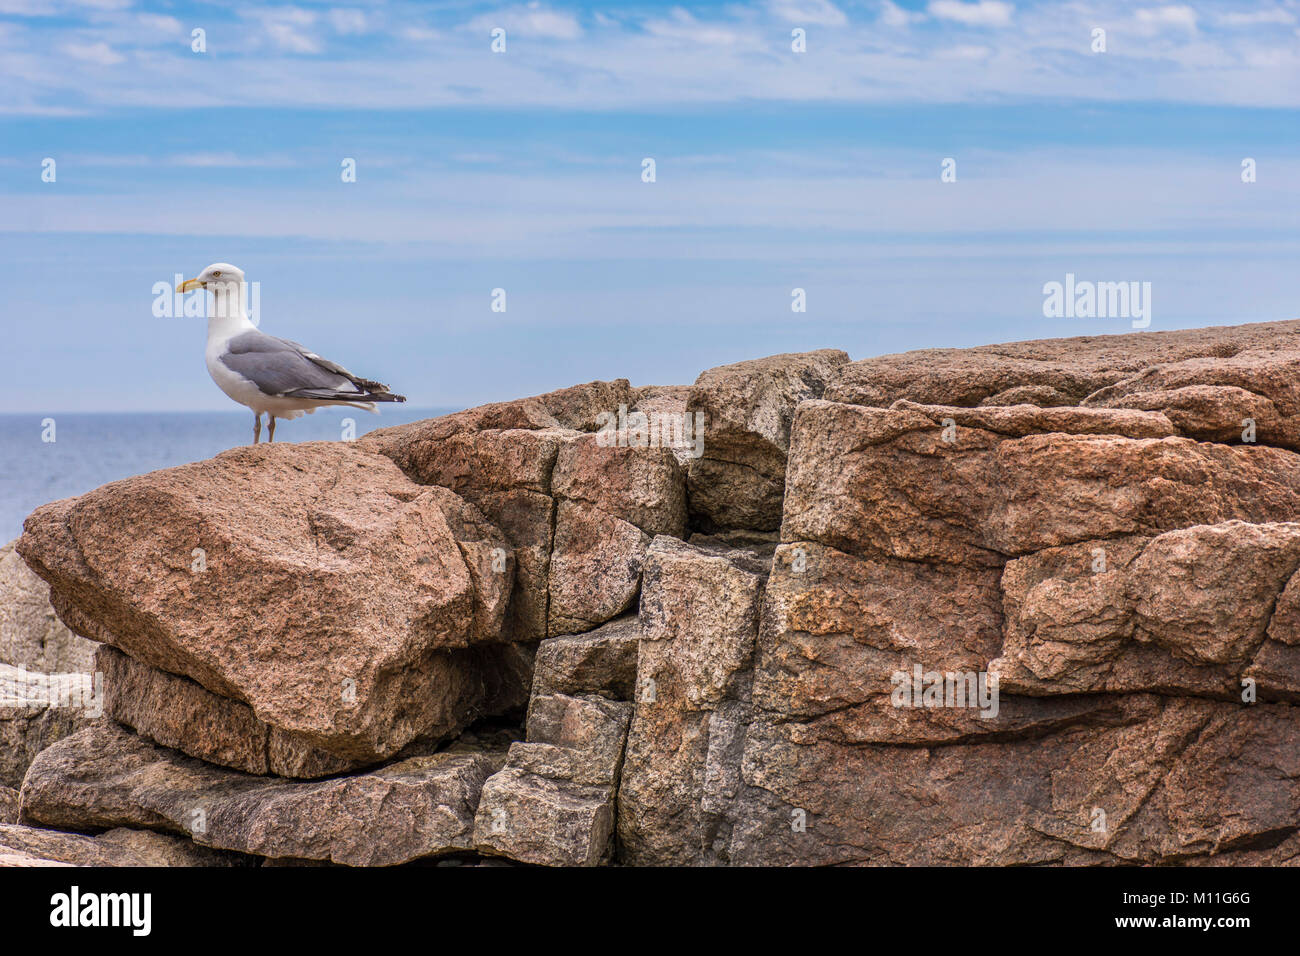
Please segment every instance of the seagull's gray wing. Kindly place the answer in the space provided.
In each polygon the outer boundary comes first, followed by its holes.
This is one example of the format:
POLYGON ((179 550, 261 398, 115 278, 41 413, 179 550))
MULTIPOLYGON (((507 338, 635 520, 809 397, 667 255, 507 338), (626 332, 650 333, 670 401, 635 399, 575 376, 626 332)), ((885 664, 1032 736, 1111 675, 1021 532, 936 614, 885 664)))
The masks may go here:
POLYGON ((319 356, 297 343, 265 334, 259 330, 250 330, 230 339, 220 361, 227 367, 253 382, 262 393, 273 396, 325 400, 377 401, 405 401, 403 397, 394 395, 382 384, 353 375, 341 366, 319 356))

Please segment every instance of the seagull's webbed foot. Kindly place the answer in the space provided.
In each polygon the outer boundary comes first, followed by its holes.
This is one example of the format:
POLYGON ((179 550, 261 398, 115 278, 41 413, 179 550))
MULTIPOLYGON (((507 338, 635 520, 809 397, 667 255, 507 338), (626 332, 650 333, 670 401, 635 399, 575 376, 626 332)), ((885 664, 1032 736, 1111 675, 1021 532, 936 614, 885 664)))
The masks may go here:
POLYGON ((254 444, 260 443, 261 427, 261 414, 255 412, 254 433, 254 444))
POLYGON ((273 443, 275 434, 276 422, 275 416, 268 414, 268 441, 273 443))

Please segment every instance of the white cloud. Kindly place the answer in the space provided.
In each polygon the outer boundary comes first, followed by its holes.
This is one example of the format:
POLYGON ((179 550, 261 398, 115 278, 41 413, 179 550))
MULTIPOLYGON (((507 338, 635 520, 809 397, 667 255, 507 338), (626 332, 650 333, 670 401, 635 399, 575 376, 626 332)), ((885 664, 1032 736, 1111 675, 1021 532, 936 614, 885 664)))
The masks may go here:
POLYGON ((289 53, 311 54, 320 52, 323 44, 308 31, 318 21, 315 12, 296 7, 288 7, 256 8, 241 14, 256 23, 262 34, 278 48, 289 53))
POLYGON ((180 22, 176 18, 169 16, 143 13, 139 15, 137 19, 140 25, 146 29, 157 32, 168 34, 175 34, 181 31, 182 27, 180 22))
POLYGON ((976 45, 959 45, 938 50, 936 55, 944 59, 957 60, 981 60, 991 56, 993 52, 989 47, 976 45))
POLYGON ((406 25, 399 30, 399 36, 406 40, 418 43, 428 43, 442 38, 442 34, 425 26, 413 25, 406 25))
POLYGON ((979 0, 973 3, 966 3, 959 0, 931 0, 927 8, 930 14, 939 19, 949 20, 972 26, 1004 26, 1010 23, 1014 9, 1013 5, 997 0, 979 0))
POLYGON ((1144 8, 1136 10, 1136 18, 1139 23, 1151 28, 1173 27, 1195 32, 1197 23, 1197 14, 1191 7, 1180 5, 1168 5, 1156 8, 1144 8))
POLYGON ((0 0, 0 14, 30 17, 67 16, 81 15, 88 9, 107 12, 126 9, 132 5, 133 0, 0 0))
POLYGON ((124 62, 125 57, 117 52, 104 42, 93 43, 66 43, 61 48, 63 53, 75 59, 101 66, 112 66, 124 62))
POLYGON ((774 15, 791 23, 824 26, 842 26, 848 22, 846 15, 829 0, 769 0, 768 8, 774 15))
POLYGON ((880 15, 880 21, 887 26, 894 27, 906 27, 909 23, 925 19, 923 13, 907 11, 890 0, 882 0, 880 15))
POLYGON ((565 8, 515 2, 491 14, 440 14, 436 20, 405 0, 392 0, 382 9, 351 0, 326 0, 326 5, 237 8, 202 25, 221 32, 225 71, 208 70, 173 34, 143 30, 139 11, 95 14, 90 28, 8 20, 0 29, 0 114, 94 113, 126 108, 226 106, 424 109, 472 105, 595 109, 650 108, 760 101, 779 103, 967 102, 989 98, 1051 97, 1063 100, 1187 102, 1300 108, 1300 52, 1290 26, 1262 22, 1300 11, 1300 7, 1271 0, 1253 0, 1259 7, 1199 6, 1200 19, 1187 4, 1150 2, 1140 14, 1122 0, 1089 0, 1067 7, 970 0, 931 0, 928 14, 919 0, 870 0, 860 17, 845 0, 762 0, 758 6, 712 6, 707 16, 682 9, 620 11, 601 25, 594 13, 581 13, 582 23, 565 8), (1110 24, 1120 35, 1154 37, 1146 42, 1116 42, 1102 72, 1076 68, 1080 39, 1098 24, 1110 24), (850 14, 844 25, 820 30, 815 57, 790 58, 786 15, 834 19, 841 8, 850 14), (484 57, 488 29, 504 25, 514 37, 545 36, 530 56, 484 57), (362 21, 333 12, 363 10, 368 39, 362 42, 336 31, 360 27, 362 21), (1215 18, 1230 11, 1253 18, 1228 29, 1215 18), (130 70, 104 70, 125 60, 130 70))
POLYGON ((358 35, 367 33, 370 28, 369 20, 363 11, 355 9, 334 8, 327 12, 327 18, 336 33, 342 35, 358 35))
POLYGON ((719 46, 728 46, 737 44, 742 38, 739 32, 724 26, 703 23, 681 8, 674 8, 671 12, 671 18, 646 21, 643 25, 646 32, 658 37, 669 39, 693 41, 704 45, 719 46))
POLYGON ((282 168, 297 165, 294 161, 282 156, 267 156, 261 157, 241 156, 232 152, 218 152, 179 154, 168 157, 165 161, 168 165, 199 168, 282 168))
POLYGON ((505 9, 493 14, 482 15, 470 21, 469 28, 484 31, 499 27, 505 28, 508 34, 514 32, 526 36, 567 40, 582 36, 582 27, 574 16, 548 8, 537 2, 505 9))
POLYGON ((1288 25, 1296 22, 1296 17, 1288 11, 1281 8, 1274 7, 1251 12, 1234 12, 1217 15, 1216 20, 1220 25, 1231 27, 1248 27, 1262 25, 1288 25))

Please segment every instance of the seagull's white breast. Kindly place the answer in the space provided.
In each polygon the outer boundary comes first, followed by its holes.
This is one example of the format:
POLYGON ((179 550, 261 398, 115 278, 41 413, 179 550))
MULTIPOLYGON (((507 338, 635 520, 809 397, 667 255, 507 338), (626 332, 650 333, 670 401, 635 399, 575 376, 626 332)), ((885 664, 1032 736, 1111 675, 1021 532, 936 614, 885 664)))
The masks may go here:
POLYGON ((214 316, 209 322, 209 330, 205 354, 205 363, 211 378, 224 393, 233 400, 248 407, 259 414, 272 411, 268 404, 276 403, 276 399, 263 394, 254 383, 227 366, 220 359, 226 353, 230 339, 255 327, 244 317, 218 318, 214 316))

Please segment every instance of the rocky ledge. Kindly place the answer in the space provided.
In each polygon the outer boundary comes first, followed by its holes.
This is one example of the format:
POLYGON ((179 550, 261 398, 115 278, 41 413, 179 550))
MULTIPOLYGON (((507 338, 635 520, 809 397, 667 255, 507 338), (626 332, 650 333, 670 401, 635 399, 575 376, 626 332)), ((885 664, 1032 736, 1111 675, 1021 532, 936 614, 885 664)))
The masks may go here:
POLYGON ((626 380, 598 382, 379 431, 355 442, 239 447, 210 460, 128 479, 34 511, 15 550, 40 580, 5 556, 3 639, 9 671, 93 670, 103 685, 92 714, 67 717, 54 693, 0 710, 10 790, 0 787, 0 863, 219 865, 518 861, 529 864, 1282 864, 1300 853, 1300 321, 912 352, 855 361, 835 349, 768 357, 704 371, 693 386, 632 388, 626 380))

